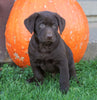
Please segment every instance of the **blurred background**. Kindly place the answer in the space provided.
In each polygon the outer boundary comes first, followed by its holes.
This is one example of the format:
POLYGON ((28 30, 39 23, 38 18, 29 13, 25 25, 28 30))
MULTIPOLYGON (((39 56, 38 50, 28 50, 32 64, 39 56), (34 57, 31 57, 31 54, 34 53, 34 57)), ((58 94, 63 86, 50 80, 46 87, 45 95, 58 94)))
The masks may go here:
POLYGON ((97 57, 97 0, 77 0, 83 9, 87 17, 89 25, 89 29, 90 33, 89 42, 87 50, 83 58, 84 59, 93 59, 97 57))
MULTIPOLYGON (((77 0, 83 9, 87 17, 89 25, 89 29, 90 33, 89 43, 85 54, 83 58, 84 60, 93 59, 97 57, 97 0, 77 0)), ((11 62, 11 59, 10 59, 6 50, 5 41, 5 33, 4 35, 5 31, 6 23, 11 9, 15 1, 16 0, 0 0, 0 63, 9 62, 11 62)))

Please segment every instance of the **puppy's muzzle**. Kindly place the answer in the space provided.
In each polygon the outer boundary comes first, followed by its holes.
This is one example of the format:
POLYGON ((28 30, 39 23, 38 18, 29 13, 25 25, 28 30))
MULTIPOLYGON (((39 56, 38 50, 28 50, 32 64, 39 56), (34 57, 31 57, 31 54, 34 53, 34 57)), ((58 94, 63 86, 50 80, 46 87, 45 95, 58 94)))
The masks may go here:
POLYGON ((52 33, 48 33, 46 37, 48 41, 49 40, 52 40, 53 36, 53 34, 52 33))
POLYGON ((54 42, 56 39, 55 33, 51 30, 47 30, 46 37, 45 35, 46 41, 50 42, 54 42))

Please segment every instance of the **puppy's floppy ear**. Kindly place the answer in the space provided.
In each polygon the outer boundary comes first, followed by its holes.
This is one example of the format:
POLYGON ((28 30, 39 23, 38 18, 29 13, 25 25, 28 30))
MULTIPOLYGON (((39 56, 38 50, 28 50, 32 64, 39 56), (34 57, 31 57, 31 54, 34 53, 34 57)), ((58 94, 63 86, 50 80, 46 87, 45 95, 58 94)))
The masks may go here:
POLYGON ((34 30, 34 26, 37 16, 38 18, 38 13, 35 13, 33 14, 26 19, 25 18, 24 23, 26 27, 29 31, 31 34, 34 30))
POLYGON ((63 31, 65 27, 65 19, 64 19, 60 16, 57 14, 55 14, 56 17, 58 22, 60 33, 62 34, 63 31))

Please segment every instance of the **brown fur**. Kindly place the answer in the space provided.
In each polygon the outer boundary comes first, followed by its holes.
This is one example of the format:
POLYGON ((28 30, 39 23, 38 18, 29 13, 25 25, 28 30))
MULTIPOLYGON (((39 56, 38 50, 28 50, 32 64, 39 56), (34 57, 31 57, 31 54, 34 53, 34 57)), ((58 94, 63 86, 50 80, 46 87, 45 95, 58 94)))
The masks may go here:
POLYGON ((67 92, 69 88, 69 80, 71 77, 75 77, 76 79, 76 75, 74 63, 72 51, 70 49, 62 39, 60 36, 62 33, 64 29, 65 25, 65 20, 57 14, 52 12, 46 11, 42 11, 44 12, 40 12, 32 14, 31 16, 24 21, 24 23, 27 28, 31 33, 34 32, 34 34, 31 39, 28 50, 30 59, 31 66, 34 74, 34 77, 30 79, 29 78, 29 82, 33 82, 34 81, 43 83, 45 72, 55 73, 59 72, 60 74, 60 80, 59 78, 60 86, 60 90, 63 92, 67 93, 67 92), (58 27, 60 31, 60 34, 58 33, 58 27))

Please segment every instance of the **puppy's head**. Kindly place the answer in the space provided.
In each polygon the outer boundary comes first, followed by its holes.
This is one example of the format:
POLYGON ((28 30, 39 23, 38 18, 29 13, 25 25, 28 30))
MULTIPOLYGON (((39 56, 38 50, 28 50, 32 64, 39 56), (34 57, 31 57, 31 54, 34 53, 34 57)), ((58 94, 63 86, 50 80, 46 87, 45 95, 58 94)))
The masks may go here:
POLYGON ((65 20, 57 14, 55 13, 50 12, 46 11, 42 11, 44 12, 35 13, 31 15, 31 16, 26 19, 25 19, 24 23, 26 27, 29 31, 30 33, 34 32, 35 38, 37 38, 38 41, 42 43, 52 43, 56 41, 59 34, 58 33, 58 26, 59 28, 61 35, 63 31, 65 26, 65 20))

